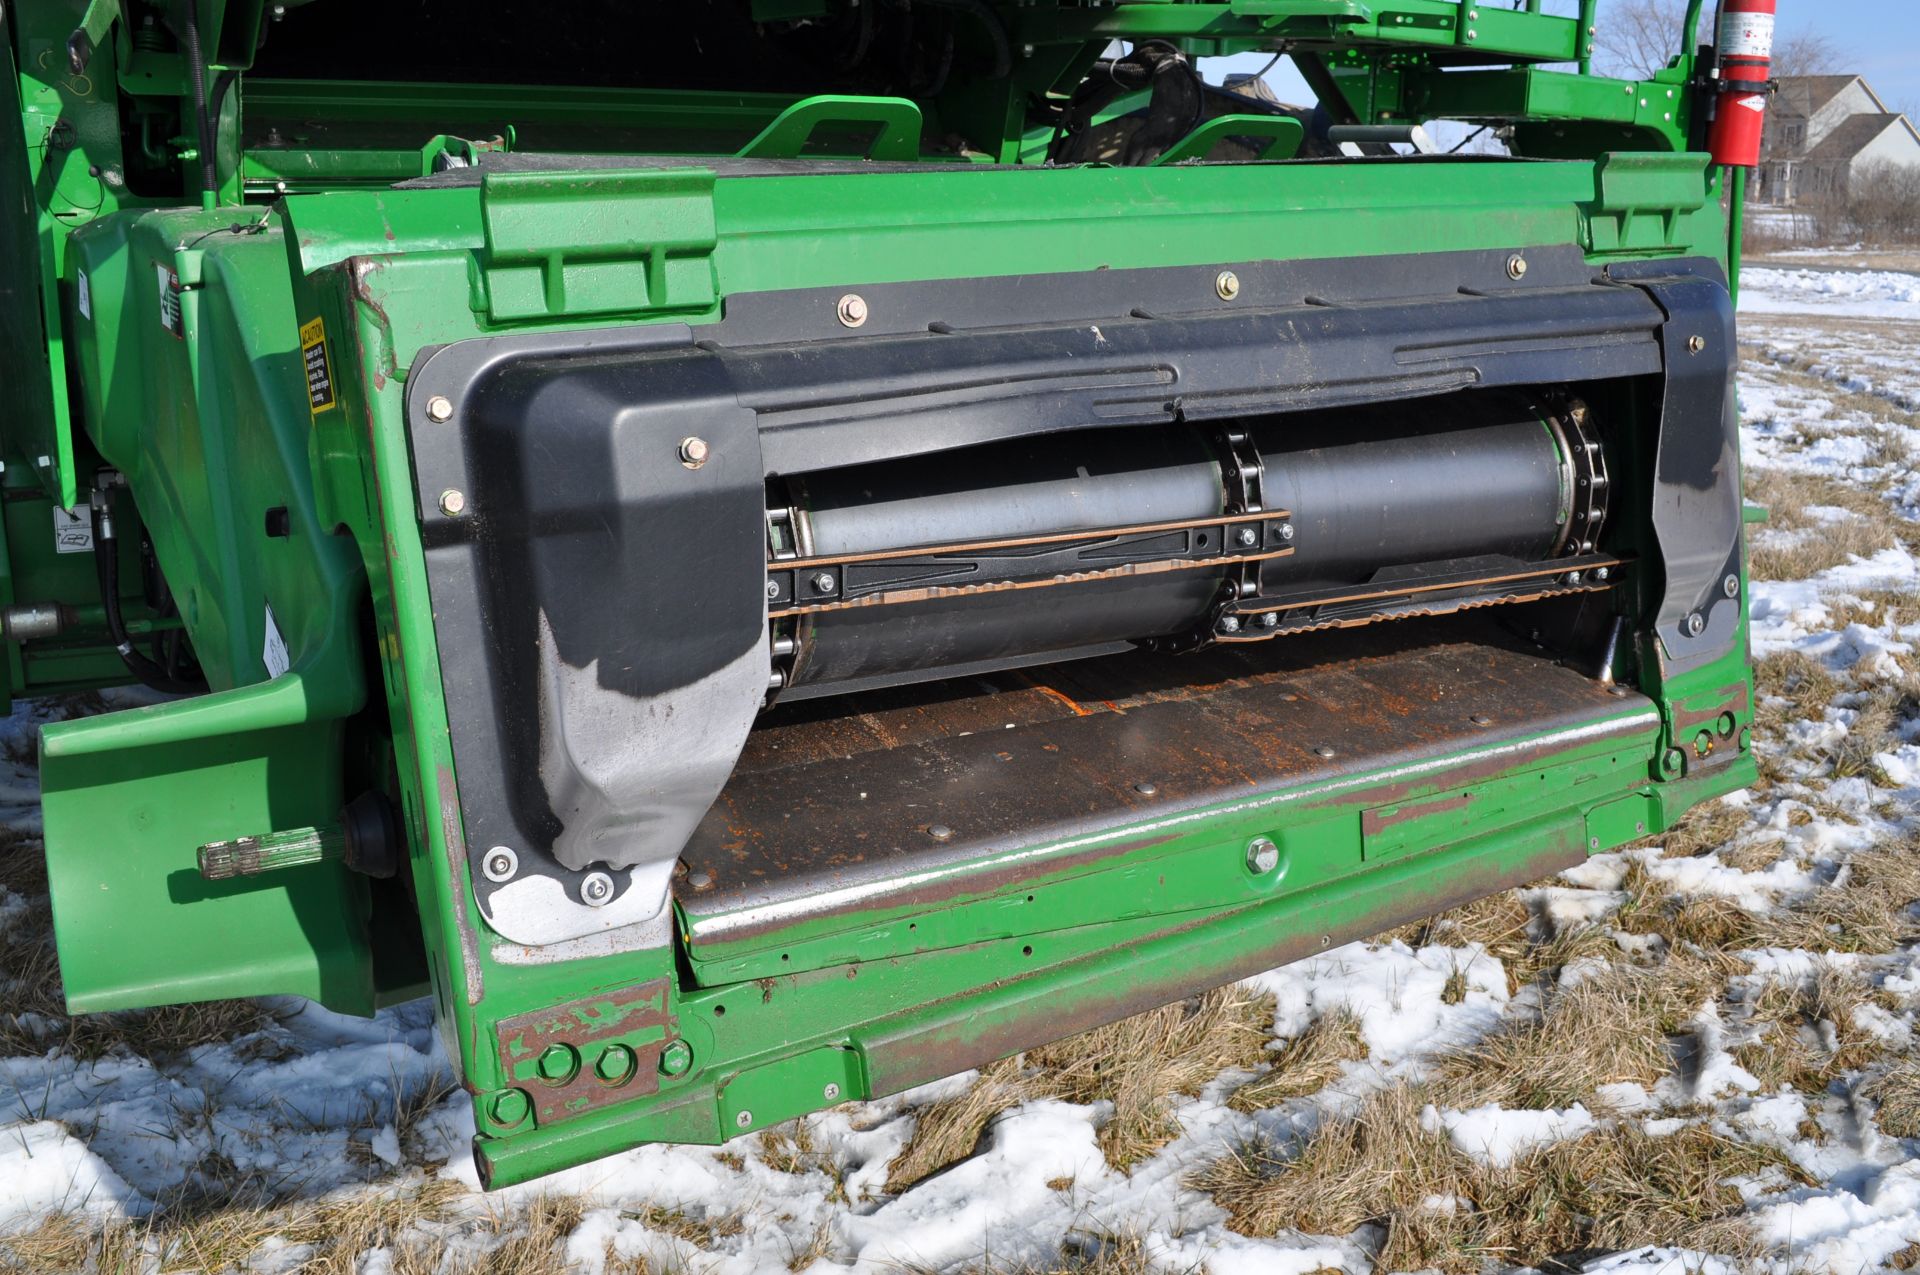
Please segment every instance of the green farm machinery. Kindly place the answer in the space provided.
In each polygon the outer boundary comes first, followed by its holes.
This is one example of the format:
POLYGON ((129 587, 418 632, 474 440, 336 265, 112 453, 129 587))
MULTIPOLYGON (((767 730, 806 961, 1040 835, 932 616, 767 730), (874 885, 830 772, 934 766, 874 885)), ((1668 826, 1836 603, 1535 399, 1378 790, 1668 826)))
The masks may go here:
POLYGON ((475 1110, 482 1179, 508 1185, 647 1141, 714 1143, 844 1101, 891 1093, 1550 874, 1669 827, 1687 808, 1754 780, 1730 291, 1742 170, 1708 140, 1739 101, 1738 47, 1693 46, 1698 0, 1668 66, 1641 81, 1593 73, 1596 3, 1499 0, 747 0, 658 5, 230 0, 13 0, 4 7, 0 380, 6 693, 29 698, 142 682, 151 703, 48 725, 40 737, 45 839, 64 992, 75 1013, 260 994, 302 996, 351 1014, 427 993, 475 1110), (1209 84, 1203 56, 1287 57, 1318 101, 1291 108, 1253 77, 1209 84), (1440 149, 1477 128, 1501 154, 1440 149))

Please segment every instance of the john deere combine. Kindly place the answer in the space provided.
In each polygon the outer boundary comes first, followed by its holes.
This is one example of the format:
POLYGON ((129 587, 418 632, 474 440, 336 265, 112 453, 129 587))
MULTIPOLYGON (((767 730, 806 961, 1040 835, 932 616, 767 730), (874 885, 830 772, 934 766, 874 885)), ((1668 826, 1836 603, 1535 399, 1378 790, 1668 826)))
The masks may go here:
POLYGON ((5 671, 13 697, 141 681, 177 698, 46 728, 42 742, 46 842, 65 991, 74 1011, 289 993, 357 1014, 427 991, 475 1104, 481 1172, 504 1185, 645 1141, 715 1142, 845 1100, 888 1093, 1570 867, 1753 779, 1728 270, 1736 173, 1707 141, 1750 103, 1756 0, 1728 0, 1721 40, 1639 83, 1591 74, 1597 5, 1554 15, 1535 0, 713 0, 684 4, 14 0, 3 11, 9 123, 0 129, 5 671), (1207 84, 1195 59, 1254 50, 1291 57, 1319 102, 1283 108, 1257 83, 1207 84), (1484 126, 1512 156, 1433 150, 1484 126))

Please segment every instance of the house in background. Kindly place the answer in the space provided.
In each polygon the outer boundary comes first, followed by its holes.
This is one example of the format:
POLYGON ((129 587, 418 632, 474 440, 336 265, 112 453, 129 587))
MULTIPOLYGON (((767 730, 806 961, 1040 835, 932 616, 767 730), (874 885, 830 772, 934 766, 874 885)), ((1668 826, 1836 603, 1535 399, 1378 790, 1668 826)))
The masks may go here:
POLYGON ((1880 162, 1920 166, 1920 133, 1904 115, 1891 111, 1860 75, 1782 77, 1769 110, 1753 198, 1758 202, 1784 207, 1814 204, 1849 191, 1855 173, 1880 162))

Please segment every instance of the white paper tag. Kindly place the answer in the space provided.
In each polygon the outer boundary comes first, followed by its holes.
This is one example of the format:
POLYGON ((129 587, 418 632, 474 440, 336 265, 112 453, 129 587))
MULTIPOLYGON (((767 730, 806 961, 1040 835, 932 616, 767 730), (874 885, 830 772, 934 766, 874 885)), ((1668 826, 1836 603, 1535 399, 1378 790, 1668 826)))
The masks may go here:
POLYGON ((87 274, 80 270, 77 274, 77 306, 81 317, 91 320, 92 316, 91 309, 90 283, 87 274))
POLYGON ((287 672, 290 666, 289 653, 269 602, 265 608, 263 662, 271 677, 276 678, 287 672))
POLYGON ((78 510, 70 511, 56 507, 52 510, 56 553, 62 554, 90 552, 94 549, 94 535, 90 512, 84 507, 78 510))
POLYGON ((1718 48, 1722 57, 1771 58, 1775 31, 1775 15, 1761 13, 1723 12, 1720 21, 1718 48))

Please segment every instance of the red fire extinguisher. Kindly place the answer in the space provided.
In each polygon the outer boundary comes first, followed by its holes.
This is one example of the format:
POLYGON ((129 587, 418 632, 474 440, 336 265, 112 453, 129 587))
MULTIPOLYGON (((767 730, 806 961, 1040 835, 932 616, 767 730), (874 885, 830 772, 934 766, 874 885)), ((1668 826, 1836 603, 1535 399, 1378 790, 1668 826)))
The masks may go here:
POLYGON ((1769 90, 1777 0, 1722 0, 1717 37, 1720 82, 1716 113, 1710 129, 1708 148, 1717 164, 1732 167, 1755 167, 1759 162, 1767 96, 1769 90))

